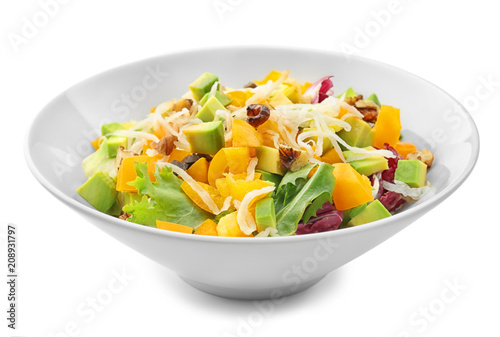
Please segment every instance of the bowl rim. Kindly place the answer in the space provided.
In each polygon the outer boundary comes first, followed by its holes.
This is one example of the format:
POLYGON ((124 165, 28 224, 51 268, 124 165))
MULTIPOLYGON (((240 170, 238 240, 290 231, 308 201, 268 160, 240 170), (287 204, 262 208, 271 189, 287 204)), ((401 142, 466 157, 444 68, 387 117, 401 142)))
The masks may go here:
POLYGON ((208 51, 225 51, 248 50, 248 49, 278 52, 307 52, 338 57, 347 56, 344 53, 321 49, 296 47, 292 46, 239 45, 223 46, 196 48, 190 48, 145 58, 124 64, 102 71, 72 85, 48 102, 36 115, 28 127, 23 144, 25 159, 29 169, 41 185, 66 205, 100 220, 117 226, 124 227, 130 230, 136 230, 156 235, 161 235, 177 239, 222 243, 240 243, 259 244, 266 243, 271 244, 310 240, 319 240, 339 236, 354 234, 358 231, 374 230, 379 227, 410 217, 417 213, 425 214, 427 210, 432 208, 442 202, 459 188, 469 176, 477 163, 480 149, 480 142, 478 129, 471 115, 460 102, 437 85, 410 72, 383 62, 355 55, 348 55, 353 59, 375 67, 389 68, 399 74, 424 82, 440 91, 446 96, 452 99, 460 109, 471 127, 471 137, 472 151, 470 159, 459 176, 441 191, 433 196, 412 208, 395 214, 391 217, 358 226, 338 230, 302 235, 271 237, 228 237, 196 235, 163 230, 119 219, 101 212, 82 203, 66 195, 47 180, 34 163, 29 146, 33 133, 38 121, 46 114, 50 112, 48 108, 73 88, 91 81, 98 77, 141 63, 169 57, 208 51))

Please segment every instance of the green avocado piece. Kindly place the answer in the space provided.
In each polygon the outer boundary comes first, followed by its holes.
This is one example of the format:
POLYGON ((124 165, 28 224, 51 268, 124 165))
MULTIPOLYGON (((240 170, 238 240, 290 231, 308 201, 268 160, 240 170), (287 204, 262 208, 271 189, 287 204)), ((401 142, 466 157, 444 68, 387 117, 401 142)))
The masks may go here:
POLYGON ((390 217, 391 213, 387 210, 379 200, 375 200, 369 204, 365 209, 360 212, 355 216, 347 223, 347 227, 351 227, 360 225, 364 224, 385 218, 390 217))
POLYGON ((96 209, 102 212, 108 211, 116 201, 117 194, 116 187, 116 182, 111 178, 107 172, 98 171, 76 190, 80 195, 96 209))
POLYGON ((212 122, 207 122, 193 125, 183 130, 183 132, 186 136, 191 148, 191 152, 196 153, 214 155, 225 145, 224 131, 224 127, 221 121, 216 121, 212 122))
POLYGON ((279 155, 279 151, 277 149, 266 146, 261 146, 256 148, 256 155, 258 159, 258 163, 257 164, 256 169, 279 175, 282 176, 286 173, 286 169, 281 162, 279 155))
POLYGON ((351 219, 360 213, 367 207, 368 203, 367 203, 360 205, 347 210, 342 211, 343 215, 343 220, 340 226, 339 225, 339 229, 346 228, 348 227, 347 224, 351 219))
POLYGON ((82 161, 82 167, 86 176, 89 178, 93 176, 96 172, 100 171, 116 174, 115 162, 115 158, 109 158, 108 151, 108 147, 107 145, 108 139, 104 138, 98 150, 87 157, 82 161))
POLYGON ((126 149, 128 141, 127 137, 117 136, 110 136, 107 142, 108 151, 108 155, 111 159, 112 158, 116 157, 119 147, 122 146, 126 149))
POLYGON ((213 85, 219 80, 217 76, 209 72, 203 74, 197 79, 189 85, 189 89, 190 89, 194 98, 198 101, 200 101, 206 93, 210 92, 213 85))
POLYGON ((261 180, 272 182, 276 187, 278 187, 282 179, 282 176, 261 170, 257 170, 255 171, 261 174, 261 180))
POLYGON ((419 160, 399 160, 395 173, 394 179, 405 183, 411 187, 416 188, 425 186, 426 182, 427 165, 419 160))
POLYGON ((369 100, 373 102, 380 108, 381 106, 381 104, 376 94, 372 93, 374 94, 372 94, 365 100, 369 100))
POLYGON ((337 96, 337 98, 343 97, 341 96, 345 94, 345 98, 352 97, 356 97, 357 95, 357 94, 352 88, 348 88, 346 91, 337 96))
POLYGON ((122 211, 122 207, 117 198, 110 209, 105 212, 107 214, 115 217, 121 215, 122 211))
POLYGON ((102 136, 106 136, 111 133, 118 130, 125 130, 125 128, 122 124, 115 122, 112 123, 104 124, 101 126, 101 132, 102 136))
POLYGON ((276 228, 276 218, 274 200, 273 198, 265 198, 260 200, 256 203, 255 212, 255 219, 257 226, 259 232, 264 230, 268 227, 276 228))
MULTIPOLYGON (((389 169, 388 168, 388 161, 384 156, 375 155, 377 156, 372 156, 368 158, 357 160, 350 161, 349 164, 359 173, 364 175, 369 176, 374 173, 389 169)), ((350 151, 343 151, 344 157, 347 159, 356 154, 350 151)), ((369 147, 365 149, 370 149, 369 147)))
MULTIPOLYGON (((214 95, 217 99, 223 106, 227 106, 228 105, 233 101, 230 97, 221 92, 222 91, 217 90, 214 95)), ((209 98, 214 97, 209 95, 211 94, 209 92, 205 94, 199 102, 202 106, 207 102, 209 98)))
POLYGON ((214 121, 216 115, 216 111, 219 110, 227 111, 223 104, 220 103, 216 96, 211 96, 206 103, 202 108, 195 116, 195 118, 199 118, 200 119, 204 122, 210 122, 214 121))
POLYGON ((338 132, 338 136, 344 140, 348 145, 356 147, 365 147, 373 145, 373 138, 374 134, 373 130, 369 124, 361 119, 353 116, 345 118, 345 122, 351 125, 351 130, 347 131, 344 129, 338 132))

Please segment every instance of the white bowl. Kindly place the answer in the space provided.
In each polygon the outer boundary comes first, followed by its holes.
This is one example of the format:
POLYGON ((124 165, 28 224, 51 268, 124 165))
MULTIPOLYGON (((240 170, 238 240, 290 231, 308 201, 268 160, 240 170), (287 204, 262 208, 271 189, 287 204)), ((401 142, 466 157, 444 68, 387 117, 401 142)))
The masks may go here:
POLYGON ((90 78, 70 88, 50 102, 35 119, 26 140, 26 158, 31 171, 43 186, 56 197, 105 232, 153 260, 172 270, 192 286, 212 294, 233 298, 254 299, 284 296, 306 289, 332 271, 373 248, 407 226, 451 195, 466 179, 475 165, 479 150, 478 132, 471 117, 456 100, 436 86, 416 76, 391 66, 356 57, 347 59, 344 55, 330 52, 289 48, 247 47, 231 47, 189 51, 155 57, 116 68, 90 78), (430 148, 435 155, 435 163, 427 176, 437 191, 434 196, 407 207, 404 211, 389 218, 357 227, 322 233, 289 237, 265 238, 237 238, 190 235, 152 228, 117 219, 99 212, 88 205, 74 190, 86 180, 80 165, 81 159, 93 151, 89 143, 98 135, 100 125, 112 121, 125 122, 144 118, 150 108, 164 101, 178 97, 187 91, 187 85, 205 71, 217 74, 224 85, 239 87, 251 80, 262 78, 272 69, 291 70, 291 76, 301 81, 314 81, 326 75, 333 75, 334 89, 338 93, 352 86, 360 93, 369 94, 376 92, 382 102, 401 109, 404 140, 413 142, 420 148, 430 148))

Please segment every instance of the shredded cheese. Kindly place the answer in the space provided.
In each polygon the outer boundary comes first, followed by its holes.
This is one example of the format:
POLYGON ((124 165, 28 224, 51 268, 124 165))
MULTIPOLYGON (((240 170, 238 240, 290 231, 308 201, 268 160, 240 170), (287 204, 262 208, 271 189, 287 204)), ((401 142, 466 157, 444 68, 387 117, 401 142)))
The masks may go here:
POLYGON ((432 190, 429 184, 425 186, 418 188, 412 188, 403 182, 395 180, 394 183, 386 182, 388 181, 383 181, 383 187, 389 191, 393 191, 394 192, 399 193, 406 197, 409 197, 414 200, 418 200, 425 196, 428 192, 432 190))
POLYGON ((223 212, 228 210, 231 206, 232 200, 233 198, 230 196, 228 196, 224 201, 223 206, 220 211, 223 212))
POLYGON ((267 227, 264 231, 259 232, 255 237, 275 237, 279 236, 278 234, 278 230, 275 228, 271 227, 267 227))
POLYGON ((255 176, 255 169, 257 165, 258 161, 258 157, 257 159, 256 157, 251 159, 248 165, 246 181, 250 181, 254 180, 255 176))
POLYGON ((253 199, 261 195, 265 195, 275 190, 275 186, 268 186, 258 190, 254 190, 246 194, 238 208, 237 221, 241 231, 248 235, 252 234, 256 229, 256 224, 249 210, 249 207, 253 199))

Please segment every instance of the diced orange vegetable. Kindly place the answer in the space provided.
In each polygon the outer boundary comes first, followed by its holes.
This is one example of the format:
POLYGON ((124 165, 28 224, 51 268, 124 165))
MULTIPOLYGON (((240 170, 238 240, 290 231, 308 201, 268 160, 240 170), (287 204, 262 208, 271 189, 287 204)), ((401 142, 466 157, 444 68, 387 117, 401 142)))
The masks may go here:
POLYGON ((394 147, 397 152, 404 158, 406 159, 406 156, 411 153, 415 152, 418 150, 416 146, 413 144, 409 142, 397 142, 395 146, 394 147))
POLYGON ((230 196, 231 192, 230 187, 230 183, 228 179, 229 178, 218 178, 215 183, 216 187, 223 198, 225 199, 230 196))
POLYGON ((349 164, 345 163, 339 163, 334 165, 334 169, 333 173, 336 179, 333 194, 333 200, 335 205, 338 210, 346 210, 363 204, 373 200, 371 185, 367 177, 360 174, 349 164))
MULTIPOLYGON (((265 187, 272 186, 272 183, 266 181, 260 180, 256 180, 250 181, 229 179, 230 191, 230 195, 235 199, 241 202, 245 196, 245 195, 254 190, 261 189, 265 187)), ((250 205, 261 199, 267 195, 262 195, 253 199, 250 205)))
POLYGON ((210 185, 215 187, 216 180, 220 178, 224 178, 224 173, 228 173, 228 164, 225 156, 225 152, 220 150, 215 155, 211 161, 208 171, 208 181, 210 185))
POLYGON ((258 85, 266 84, 270 79, 273 82, 277 81, 280 77, 281 77, 282 73, 275 70, 271 70, 269 74, 267 74, 265 78, 262 80, 261 81, 257 80, 253 81, 258 85))
POLYGON ((253 235, 247 235, 242 232, 237 222, 237 211, 229 214, 221 218, 216 228, 219 236, 236 237, 253 237, 253 235))
POLYGON ((198 159, 186 172, 196 181, 208 184, 208 175, 209 163, 206 159, 202 157, 202 158, 198 159))
POLYGON ((150 113, 154 113, 156 111, 156 107, 152 107, 151 109, 150 107, 150 113))
POLYGON ((373 145, 378 148, 384 148, 384 144, 387 143, 394 147, 398 141, 400 136, 401 125, 400 118, 400 110, 390 106, 382 105, 378 115, 377 120, 374 127, 374 141, 373 145))
POLYGON ((274 108, 281 105, 289 105, 294 103, 282 92, 278 92, 270 101, 269 104, 274 108))
POLYGON ((270 147, 275 147, 273 137, 274 132, 278 134, 279 136, 279 131, 278 124, 274 121, 273 121, 269 119, 267 121, 262 124, 257 128, 257 132, 261 135, 263 141, 263 145, 270 147))
POLYGON ((332 165, 337 163, 341 163, 343 162, 338 153, 334 148, 333 148, 329 150, 319 159, 322 161, 332 165))
POLYGON ((192 154, 191 152, 183 150, 178 149, 174 149, 170 155, 168 161, 171 162, 175 160, 180 161, 181 161, 187 156, 192 154))
POLYGON ((102 140, 102 139, 103 138, 99 137, 97 138, 93 141, 91 143, 95 150, 98 150, 100 146, 100 144, 102 140))
POLYGON ((349 111, 343 107, 340 107, 340 109, 339 113, 337 117, 338 118, 340 119, 342 117, 346 114, 350 112, 349 111))
MULTIPOLYGON (((195 190, 193 190, 189 184, 185 182, 182 182, 181 187, 188 197, 199 207, 207 212, 212 213, 210 209, 195 190)), ((207 191, 211 198, 212 198, 219 209, 222 208, 224 202, 224 198, 222 197, 217 189, 207 184, 199 183, 200 186, 206 191, 207 191)))
POLYGON ((251 125, 246 122, 242 120, 237 119, 233 119, 232 131, 233 147, 257 147, 262 145, 262 139, 260 135, 251 125))
POLYGON ((305 82, 301 87, 302 94, 304 94, 307 90, 312 84, 311 82, 305 82))
POLYGON ((253 93, 249 91, 236 90, 234 91, 228 92, 225 94, 233 100, 231 104, 232 105, 239 107, 243 107, 246 105, 246 101, 252 96, 254 95, 253 93))
POLYGON ((157 181, 153 174, 155 171, 155 163, 158 159, 158 156, 150 157, 146 155, 142 155, 140 156, 136 156, 125 158, 123 160, 118 171, 117 178, 116 190, 124 192, 136 192, 138 190, 128 184, 136 179, 137 175, 134 163, 137 162, 146 162, 148 167, 148 171, 151 181, 157 181))
POLYGON ((218 236, 217 229, 217 223, 216 223, 210 219, 207 219, 200 225, 194 233, 194 234, 212 236, 218 236))
POLYGON ((178 224, 164 221, 156 220, 156 224, 157 228, 165 230, 167 230, 184 233, 191 234, 193 233, 193 228, 188 226, 178 224))
POLYGON ((227 164, 229 168, 229 172, 233 174, 238 174, 247 172, 249 162, 251 159, 249 149, 248 147, 233 147, 229 148, 223 148, 222 151, 224 151, 227 164))

